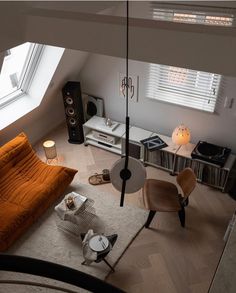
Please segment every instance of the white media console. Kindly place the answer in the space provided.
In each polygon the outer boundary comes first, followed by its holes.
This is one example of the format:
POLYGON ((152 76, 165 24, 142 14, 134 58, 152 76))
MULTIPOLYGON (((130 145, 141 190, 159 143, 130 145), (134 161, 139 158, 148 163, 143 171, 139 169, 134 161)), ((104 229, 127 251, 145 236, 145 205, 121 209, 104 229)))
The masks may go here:
POLYGON ((106 126, 104 118, 98 117, 99 116, 94 116, 83 125, 84 137, 85 140, 84 143, 86 145, 90 144, 113 152, 119 154, 121 154, 121 139, 122 137, 125 133, 125 124, 114 122, 113 121, 111 126, 106 126))
MULTIPOLYGON (((222 168, 214 164, 192 158, 191 153, 195 146, 195 144, 190 143, 179 148, 172 141, 171 137, 163 135, 139 128, 134 126, 130 126, 130 132, 129 136, 130 146, 130 155, 138 159, 142 160, 144 164, 154 166, 170 172, 174 174, 178 173, 186 167, 190 167, 194 170, 199 182, 215 187, 224 191, 226 190, 228 179, 232 168, 236 158, 235 154, 230 154, 225 164, 222 168), (150 137, 158 135, 168 146, 160 150, 148 151, 139 141, 150 137)), ((113 121, 111 126, 106 126, 104 118, 96 116, 94 116, 83 125, 85 145, 93 145, 120 155, 125 155, 125 124, 113 121)))

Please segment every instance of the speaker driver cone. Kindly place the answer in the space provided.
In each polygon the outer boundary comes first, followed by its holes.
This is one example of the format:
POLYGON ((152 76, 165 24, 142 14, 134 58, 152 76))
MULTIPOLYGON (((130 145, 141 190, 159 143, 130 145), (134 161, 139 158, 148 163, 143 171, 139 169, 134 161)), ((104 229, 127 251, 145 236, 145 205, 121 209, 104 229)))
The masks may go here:
POLYGON ((68 105, 72 105, 73 103, 73 99, 72 98, 67 96, 65 100, 65 101, 68 105))
POLYGON ((66 107, 66 115, 69 116, 74 116, 75 114, 75 109, 72 107, 66 107))
POLYGON ((77 120, 74 118, 69 118, 68 121, 69 125, 74 126, 77 124, 77 120))
POLYGON ((87 112, 89 116, 93 116, 97 114, 97 107, 93 102, 89 101, 87 105, 87 112))

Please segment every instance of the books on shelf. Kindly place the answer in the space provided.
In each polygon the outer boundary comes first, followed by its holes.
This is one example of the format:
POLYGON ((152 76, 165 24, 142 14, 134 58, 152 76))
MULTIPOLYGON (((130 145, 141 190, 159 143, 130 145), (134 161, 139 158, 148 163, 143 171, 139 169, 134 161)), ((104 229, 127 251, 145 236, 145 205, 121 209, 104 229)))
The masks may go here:
MULTIPOLYGON (((215 165, 202 161, 177 155, 176 159, 175 168, 174 172, 177 173, 181 172, 185 168, 189 167, 193 170, 196 175, 199 182, 212 186, 219 188, 224 190, 226 185, 228 171, 215 165)), ((155 151, 147 151, 146 159, 148 163, 154 166, 157 166, 165 170, 173 171, 173 166, 174 154, 168 152, 164 150, 160 149, 155 151)))
POLYGON ((173 165, 174 155, 171 153, 160 150, 158 150, 156 151, 147 152, 147 159, 149 163, 159 166, 163 167, 165 169, 173 170, 173 165))

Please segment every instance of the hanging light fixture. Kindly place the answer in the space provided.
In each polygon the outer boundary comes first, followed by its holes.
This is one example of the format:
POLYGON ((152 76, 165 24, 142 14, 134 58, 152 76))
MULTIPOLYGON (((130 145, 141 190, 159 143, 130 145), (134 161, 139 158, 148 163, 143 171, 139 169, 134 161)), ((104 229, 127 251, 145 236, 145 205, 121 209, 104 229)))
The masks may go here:
POLYGON ((133 193, 139 190, 144 184, 146 177, 146 171, 142 163, 138 160, 129 156, 129 136, 130 120, 128 112, 129 100, 129 93, 131 99, 134 94, 134 88, 131 77, 129 77, 128 67, 129 51, 129 1, 126 1, 126 75, 122 81, 121 90, 126 99, 126 130, 125 153, 125 157, 120 159, 115 163, 111 169, 111 182, 115 188, 119 191, 121 191, 120 206, 123 206, 124 202, 125 193, 133 193))

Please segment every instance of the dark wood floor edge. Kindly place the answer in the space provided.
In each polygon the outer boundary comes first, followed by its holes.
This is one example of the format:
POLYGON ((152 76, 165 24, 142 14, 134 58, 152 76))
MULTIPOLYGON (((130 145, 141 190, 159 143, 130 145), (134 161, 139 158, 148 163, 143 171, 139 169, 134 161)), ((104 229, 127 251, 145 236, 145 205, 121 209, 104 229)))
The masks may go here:
POLYGON ((225 251, 225 248, 227 244, 227 241, 226 241, 222 250, 222 252, 219 258, 219 261, 218 262, 215 270, 211 281, 207 292, 208 293, 210 292, 213 282, 219 266, 221 260, 225 251))

